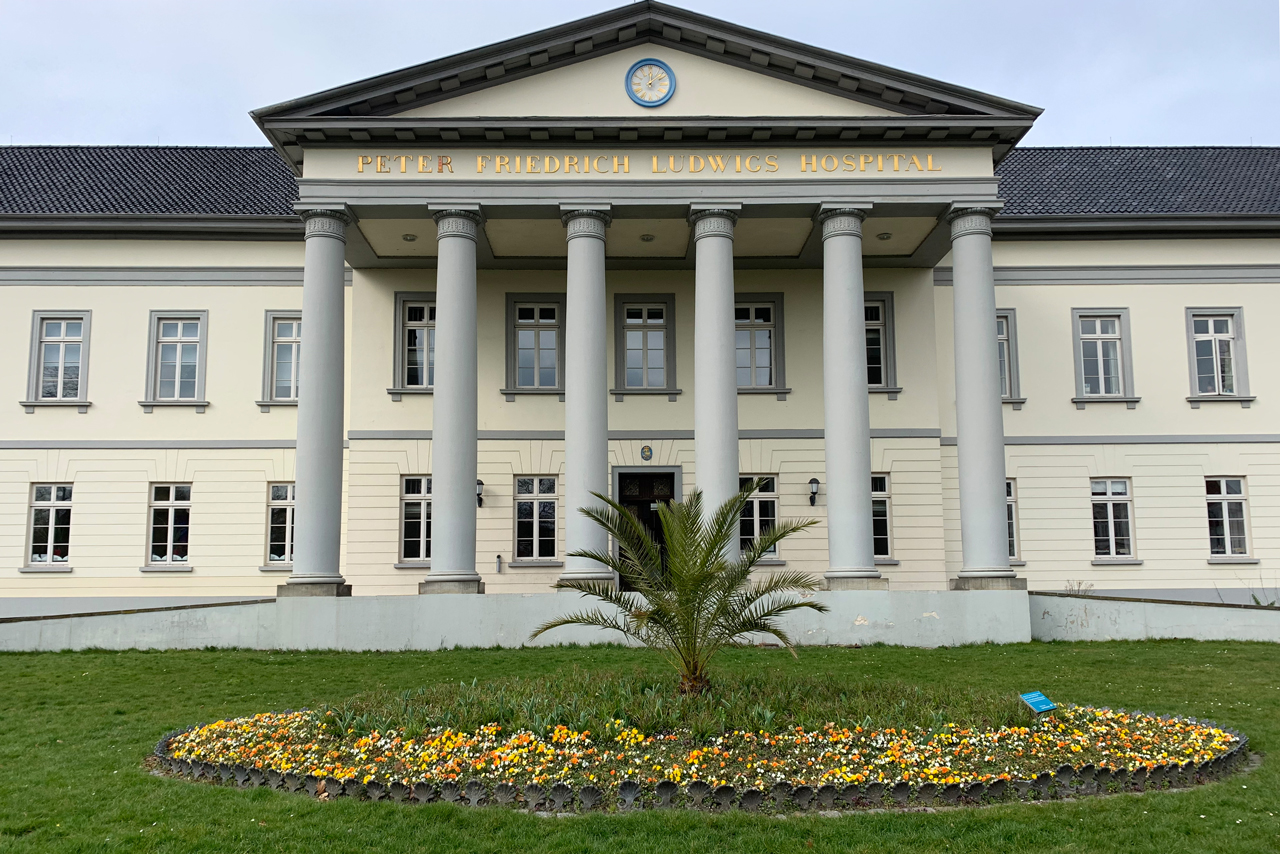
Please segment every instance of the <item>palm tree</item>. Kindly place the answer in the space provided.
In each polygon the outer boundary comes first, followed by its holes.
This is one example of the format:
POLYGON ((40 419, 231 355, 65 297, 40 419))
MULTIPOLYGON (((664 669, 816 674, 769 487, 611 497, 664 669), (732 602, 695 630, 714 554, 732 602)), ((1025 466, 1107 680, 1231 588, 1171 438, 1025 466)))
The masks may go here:
POLYGON ((783 539, 815 523, 810 520, 783 522, 757 536, 750 546, 737 555, 739 521, 746 502, 762 482, 756 481, 704 518, 701 491, 694 491, 685 502, 659 505, 658 512, 666 546, 664 550, 633 512, 602 494, 594 494, 604 505, 579 510, 608 531, 618 545, 618 554, 586 550, 572 553, 610 567, 633 589, 627 592, 602 581, 559 581, 555 586, 595 598, 614 608, 612 614, 598 607, 548 621, 533 632, 531 639, 560 626, 583 625, 615 630, 662 654, 681 674, 680 693, 699 694, 709 690, 708 663, 725 646, 754 633, 772 635, 795 655, 793 641, 777 622, 780 615, 803 608, 826 613, 827 606, 786 594, 818 590, 820 585, 812 575, 785 569, 753 583, 749 577, 755 565, 783 539))

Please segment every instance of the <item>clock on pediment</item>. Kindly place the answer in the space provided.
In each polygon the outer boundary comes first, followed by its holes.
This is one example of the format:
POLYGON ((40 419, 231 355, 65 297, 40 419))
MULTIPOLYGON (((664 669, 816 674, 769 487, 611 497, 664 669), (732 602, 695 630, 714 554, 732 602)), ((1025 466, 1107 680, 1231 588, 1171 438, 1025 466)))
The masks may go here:
POLYGON ((667 102, 674 93, 676 84, 675 75, 666 63, 656 59, 643 59, 632 65, 626 75, 625 86, 628 94, 633 101, 643 107, 657 107, 667 102))

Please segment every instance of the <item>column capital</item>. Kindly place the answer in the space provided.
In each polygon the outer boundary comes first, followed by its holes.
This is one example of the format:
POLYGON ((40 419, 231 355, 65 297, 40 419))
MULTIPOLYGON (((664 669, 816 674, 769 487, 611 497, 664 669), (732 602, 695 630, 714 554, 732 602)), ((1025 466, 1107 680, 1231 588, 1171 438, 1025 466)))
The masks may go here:
POLYGON ((305 237, 320 236, 331 237, 345 242, 345 228, 353 222, 351 216, 343 211, 331 209, 305 209, 297 212, 305 224, 305 237))
POLYGON ((693 228, 693 238, 695 242, 704 237, 715 236, 733 239, 734 227, 738 218, 738 213, 733 210, 721 208, 710 208, 691 211, 688 217, 689 222, 693 228))
POLYGON ((862 238, 862 223, 867 215, 866 211, 854 208, 841 208, 822 211, 819 215, 819 220, 822 225, 822 239, 825 240, 832 237, 850 235, 862 238))
POLYGON ((606 229, 611 224, 612 216, 608 211, 582 208, 563 211, 561 220, 566 229, 566 241, 579 237, 592 237, 604 240, 606 236, 606 229))
POLYGON ((432 216, 437 226, 437 239, 448 237, 461 237, 469 239, 476 243, 478 239, 478 228, 483 219, 477 211, 458 209, 446 209, 434 212, 432 216))
POLYGON ((991 222, 997 212, 994 208, 980 207, 966 207, 953 209, 946 217, 951 226, 951 237, 953 241, 959 237, 971 234, 981 234, 990 237, 992 233, 991 222))

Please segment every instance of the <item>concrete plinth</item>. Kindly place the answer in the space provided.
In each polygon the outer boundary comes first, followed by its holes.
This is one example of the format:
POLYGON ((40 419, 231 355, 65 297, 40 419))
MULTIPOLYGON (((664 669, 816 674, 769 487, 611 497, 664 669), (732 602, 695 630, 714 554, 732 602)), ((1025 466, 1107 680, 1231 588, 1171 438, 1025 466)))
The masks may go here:
POLYGON ((826 589, 831 591, 850 590, 888 590, 888 579, 871 577, 826 577, 826 589))
POLYGON ((346 583, 296 583, 277 585, 277 598, 294 597, 349 597, 353 594, 351 585, 346 583))
POLYGON ((959 591, 970 590, 1027 590, 1027 579, 1013 576, 998 576, 996 577, 958 577, 950 580, 950 589, 959 591))
POLYGON ((419 595, 438 594, 484 594, 484 584, 482 580, 433 580, 429 579, 419 583, 418 590, 419 595))

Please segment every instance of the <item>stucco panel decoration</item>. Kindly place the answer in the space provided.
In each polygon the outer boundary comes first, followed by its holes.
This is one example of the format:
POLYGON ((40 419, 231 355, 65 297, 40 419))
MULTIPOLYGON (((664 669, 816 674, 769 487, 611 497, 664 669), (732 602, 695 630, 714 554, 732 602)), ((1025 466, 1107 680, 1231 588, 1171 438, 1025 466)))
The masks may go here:
POLYGON ((478 228, 481 217, 472 211, 454 210, 438 211, 433 217, 437 226, 437 241, 442 240, 448 237, 462 237, 476 242, 478 238, 478 228))

